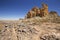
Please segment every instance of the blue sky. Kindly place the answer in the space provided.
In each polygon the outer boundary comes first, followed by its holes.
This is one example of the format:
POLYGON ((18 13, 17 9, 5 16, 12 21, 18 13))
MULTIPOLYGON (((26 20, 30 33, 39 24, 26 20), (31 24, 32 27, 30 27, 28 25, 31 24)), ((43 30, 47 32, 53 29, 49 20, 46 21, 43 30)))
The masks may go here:
POLYGON ((10 19, 14 20, 15 19, 24 18, 24 17, 29 10, 35 6, 41 7, 41 3, 43 2, 47 4, 48 4, 49 8, 49 13, 50 11, 54 11, 58 12, 59 16, 60 14, 60 0, 0 0, 0 20, 10 19))

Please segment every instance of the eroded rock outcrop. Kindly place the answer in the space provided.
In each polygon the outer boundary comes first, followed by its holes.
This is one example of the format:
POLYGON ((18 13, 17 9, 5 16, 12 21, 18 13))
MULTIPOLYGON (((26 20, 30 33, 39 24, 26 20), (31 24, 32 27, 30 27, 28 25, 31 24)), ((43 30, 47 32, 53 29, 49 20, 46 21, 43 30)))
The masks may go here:
POLYGON ((26 18, 30 18, 38 16, 43 17, 49 14, 48 9, 48 5, 43 3, 42 4, 42 8, 34 7, 27 13, 26 18))

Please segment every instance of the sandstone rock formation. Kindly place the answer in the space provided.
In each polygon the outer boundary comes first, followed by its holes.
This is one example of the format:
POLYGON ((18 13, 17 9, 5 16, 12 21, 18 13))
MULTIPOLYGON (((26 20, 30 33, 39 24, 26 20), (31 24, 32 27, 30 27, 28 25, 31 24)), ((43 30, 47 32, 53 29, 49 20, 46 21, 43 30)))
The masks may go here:
POLYGON ((48 9, 48 5, 43 3, 42 4, 42 8, 35 7, 31 8, 33 9, 31 10, 27 13, 26 18, 30 18, 38 16, 43 17, 49 14, 48 9))

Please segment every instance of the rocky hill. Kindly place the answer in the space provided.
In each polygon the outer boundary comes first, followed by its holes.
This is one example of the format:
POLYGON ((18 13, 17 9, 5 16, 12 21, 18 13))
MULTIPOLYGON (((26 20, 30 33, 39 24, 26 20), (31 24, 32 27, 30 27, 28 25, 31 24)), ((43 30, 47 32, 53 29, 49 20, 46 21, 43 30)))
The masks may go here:
POLYGON ((11 21, 13 20, 2 20, 4 21, 0 20, 0 40, 60 40, 60 17, 57 13, 57 12, 54 11, 48 12, 48 8, 47 4, 44 4, 43 3, 42 8, 38 9, 40 8, 34 8, 30 11, 28 13, 26 17, 27 18, 16 20, 11 21))
POLYGON ((59 17, 57 17, 57 20, 53 19, 54 17, 51 18, 51 16, 48 16, 48 17, 42 17, 42 18, 41 17, 33 17, 33 18, 29 18, 29 19, 21 19, 21 20, 17 20, 17 21, 8 21, 8 22, 7 21, 0 21, 0 40, 60 40, 60 22, 59 22, 60 20, 59 20, 59 17), (50 18, 49 18, 50 17, 50 18), (59 21, 58 20, 59 20, 59 21), (57 21, 58 21, 58 22, 57 21))

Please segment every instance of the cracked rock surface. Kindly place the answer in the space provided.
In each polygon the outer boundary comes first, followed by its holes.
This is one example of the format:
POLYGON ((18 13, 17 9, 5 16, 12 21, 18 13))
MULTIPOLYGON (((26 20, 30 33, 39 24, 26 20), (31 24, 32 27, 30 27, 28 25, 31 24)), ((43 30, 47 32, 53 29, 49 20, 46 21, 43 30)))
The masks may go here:
POLYGON ((0 22, 0 40, 60 40, 60 23, 44 22, 39 20, 41 19, 35 18, 33 19, 34 18, 28 19, 14 21, 10 21, 6 22, 8 21, 0 22))

